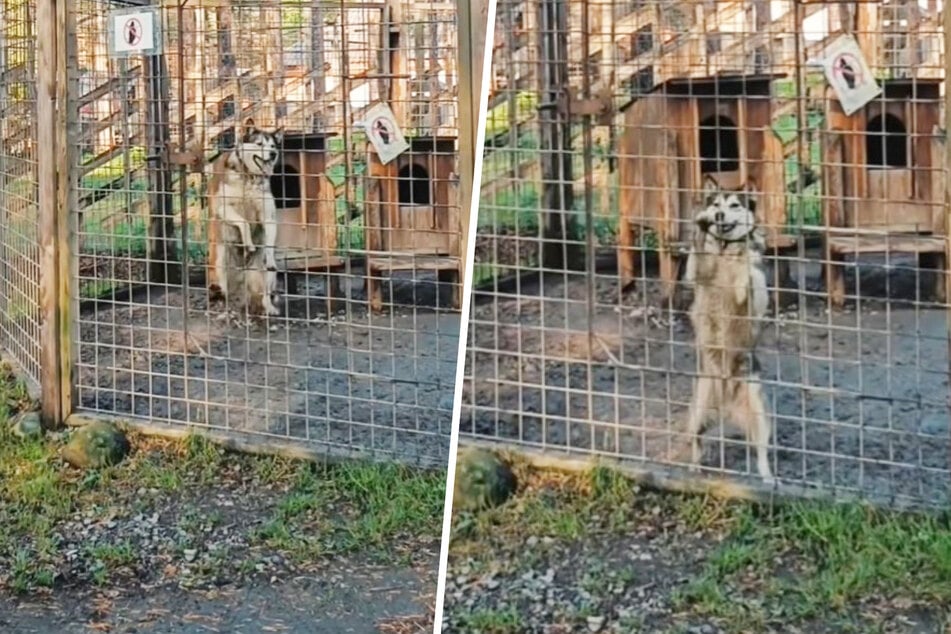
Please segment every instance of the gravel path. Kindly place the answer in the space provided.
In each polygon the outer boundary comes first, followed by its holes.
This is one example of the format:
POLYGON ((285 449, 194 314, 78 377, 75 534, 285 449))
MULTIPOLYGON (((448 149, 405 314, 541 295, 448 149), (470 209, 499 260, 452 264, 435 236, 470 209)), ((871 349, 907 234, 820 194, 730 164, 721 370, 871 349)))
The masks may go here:
POLYGON ((203 634, 211 632, 254 634, 265 632, 282 632, 292 634, 366 634, 382 632, 431 632, 431 622, 422 624, 417 616, 427 609, 421 596, 431 582, 413 572, 395 568, 360 570, 330 566, 319 575, 304 576, 281 582, 258 581, 249 585, 191 592, 171 587, 150 588, 131 592, 61 592, 46 600, 22 600, 0 597, 0 631, 22 634, 86 634, 93 632, 152 634, 203 634))

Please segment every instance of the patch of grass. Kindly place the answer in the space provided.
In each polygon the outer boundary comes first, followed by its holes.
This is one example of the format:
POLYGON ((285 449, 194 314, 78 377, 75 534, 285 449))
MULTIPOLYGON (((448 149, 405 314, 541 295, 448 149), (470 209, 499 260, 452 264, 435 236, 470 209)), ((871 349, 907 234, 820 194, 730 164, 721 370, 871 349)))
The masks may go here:
MULTIPOLYGON (((474 516, 456 517, 452 548, 452 560, 464 560, 471 570, 496 566, 517 575, 534 565, 524 549, 539 554, 543 548, 523 548, 532 535, 552 540, 548 552, 590 547, 610 534, 615 541, 648 525, 665 535, 672 561, 653 555, 654 565, 676 566, 678 543, 701 554, 701 560, 688 582, 668 590, 672 606, 682 615, 699 615, 713 620, 726 631, 771 631, 796 624, 808 632, 813 623, 854 623, 860 632, 866 620, 865 605, 900 606, 897 610, 951 604, 951 521, 948 516, 901 514, 860 506, 806 501, 772 506, 700 496, 657 493, 643 490, 610 468, 596 467, 585 474, 567 475, 536 471, 516 462, 515 467, 522 491, 503 506, 474 516)), ((587 571, 580 584, 593 598, 609 596, 608 586, 642 583, 644 579, 594 567, 587 571)))
POLYGON ((207 576, 235 581, 243 572, 261 570, 259 562, 277 549, 311 562, 322 556, 350 554, 402 560, 425 557, 440 537, 444 488, 444 476, 392 465, 356 464, 328 466, 281 458, 251 456, 229 452, 198 435, 174 442, 129 435, 133 451, 123 463, 106 469, 82 471, 67 467, 57 455, 63 440, 56 434, 37 442, 13 438, 5 421, 13 413, 31 405, 23 386, 16 382, 6 366, 0 366, 0 589, 28 592, 62 582, 110 585, 120 578, 151 579, 161 576, 170 556, 187 564, 189 580, 207 576))
POLYGON ((459 616, 458 626, 463 632, 475 634, 514 634, 524 631, 522 618, 515 609, 511 607, 503 610, 476 610, 459 616))
POLYGON ((279 501, 272 516, 258 531, 257 538, 298 558, 311 556, 316 550, 326 554, 341 554, 360 550, 385 557, 394 555, 393 545, 412 542, 411 537, 429 535, 438 540, 445 485, 442 476, 421 473, 395 465, 354 463, 314 469, 302 464, 293 478, 294 483, 279 501), (336 508, 340 513, 334 518, 326 518, 326 508, 336 508))

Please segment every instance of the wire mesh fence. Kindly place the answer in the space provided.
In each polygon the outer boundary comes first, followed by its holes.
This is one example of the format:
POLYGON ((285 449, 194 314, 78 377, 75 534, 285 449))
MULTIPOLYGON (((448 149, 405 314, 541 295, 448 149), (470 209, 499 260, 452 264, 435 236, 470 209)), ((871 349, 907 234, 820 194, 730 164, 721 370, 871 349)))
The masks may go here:
POLYGON ((0 327, 3 351, 17 364, 35 388, 39 385, 41 348, 39 294, 39 267, 40 253, 37 214, 38 192, 36 145, 37 73, 35 43, 35 3, 22 0, 4 2, 0 7, 0 252, 0 327))
POLYGON ((896 505, 947 505, 949 489, 947 231, 943 29, 940 2, 831 3, 621 0, 499 0, 497 12, 461 419, 462 440, 500 444, 560 459, 597 456, 685 482, 703 478, 811 495, 857 495, 896 505), (777 481, 760 479, 755 443, 761 393, 769 427, 768 468, 777 481), (691 421, 704 423, 700 474, 694 475, 691 421))
POLYGON ((134 3, 81 0, 72 8, 76 42, 69 121, 73 147, 73 268, 75 408, 82 415, 116 415, 144 424, 174 428, 187 425, 240 434, 254 444, 291 443, 334 454, 392 458, 427 465, 446 464, 458 338, 462 217, 458 198, 456 90, 458 70, 454 4, 429 0, 309 1, 162 3, 154 9, 134 3), (251 308, 266 309, 269 296, 279 314, 255 315, 251 308))

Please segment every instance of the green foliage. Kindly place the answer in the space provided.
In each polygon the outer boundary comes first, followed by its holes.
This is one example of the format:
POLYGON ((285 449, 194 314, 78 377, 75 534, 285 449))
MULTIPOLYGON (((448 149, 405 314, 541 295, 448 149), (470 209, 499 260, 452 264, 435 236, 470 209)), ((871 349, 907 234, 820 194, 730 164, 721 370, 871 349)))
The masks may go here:
MULTIPOLYGON (((126 174, 126 158, 122 155, 118 155, 107 162, 88 172, 82 179, 81 188, 88 190, 97 190, 110 184, 126 174)), ((146 148, 139 146, 132 146, 129 151, 128 158, 129 168, 134 172, 140 170, 145 164, 147 153, 146 148)), ((133 182, 133 188, 137 190, 146 190, 147 182, 137 178, 133 182)), ((83 159, 83 163, 89 162, 93 157, 86 155, 83 159)))
MULTIPOLYGON (((505 100, 487 112, 485 139, 491 139, 508 132, 511 121, 511 106, 509 100, 505 100)), ((536 114, 538 105, 538 96, 534 93, 523 91, 516 94, 515 105, 515 124, 520 124, 531 119, 536 114)))

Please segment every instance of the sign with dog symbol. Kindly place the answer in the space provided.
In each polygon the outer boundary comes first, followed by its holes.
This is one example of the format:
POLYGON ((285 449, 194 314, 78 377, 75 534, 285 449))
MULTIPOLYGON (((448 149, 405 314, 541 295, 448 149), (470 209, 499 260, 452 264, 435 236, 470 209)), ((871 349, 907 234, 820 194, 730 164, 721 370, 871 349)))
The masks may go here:
POLYGON ((882 90, 876 81, 855 38, 850 35, 843 35, 829 46, 824 55, 823 64, 826 79, 835 91, 843 111, 847 115, 853 114, 881 94, 882 90))
POLYGON ((118 9, 111 12, 108 24, 110 49, 110 54, 114 57, 126 57, 139 54, 148 55, 160 55, 162 40, 159 27, 160 17, 157 7, 138 7, 133 8, 118 9))
POLYGON ((393 160, 410 147, 396 121, 393 111, 385 103, 378 103, 368 111, 365 119, 366 133, 378 156, 380 162, 385 165, 393 160))

